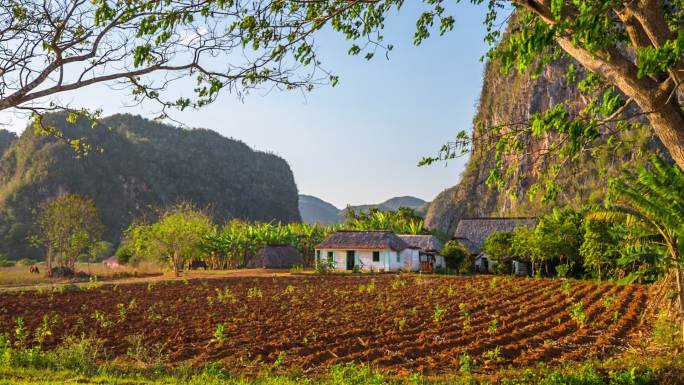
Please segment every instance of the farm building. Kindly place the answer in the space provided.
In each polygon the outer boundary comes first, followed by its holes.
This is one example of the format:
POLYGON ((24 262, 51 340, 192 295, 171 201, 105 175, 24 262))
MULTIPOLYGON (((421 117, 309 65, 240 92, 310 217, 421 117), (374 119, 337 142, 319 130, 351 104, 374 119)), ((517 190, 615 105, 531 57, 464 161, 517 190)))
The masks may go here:
POLYGON ((437 258, 439 242, 428 238, 416 238, 409 240, 390 231, 337 231, 316 246, 316 262, 325 261, 332 264, 333 268, 339 270, 353 270, 355 266, 364 271, 416 271, 421 269, 421 253, 426 261, 432 261, 431 267, 443 266, 443 257, 440 261, 441 265, 437 263, 437 258))
POLYGON ((408 244, 412 248, 418 250, 418 258, 414 258, 412 262, 411 269, 413 271, 432 272, 434 268, 446 267, 444 257, 440 253, 444 245, 433 235, 399 235, 399 238, 408 244))
POLYGON ((112 257, 106 259, 102 261, 102 263, 105 267, 112 268, 118 268, 122 267, 118 261, 118 257, 116 256, 110 256, 112 257))
MULTIPOLYGON (((512 233, 517 226, 524 226, 530 228, 534 227, 536 223, 536 218, 527 217, 507 218, 485 217, 483 218, 475 218, 461 219, 458 224, 454 234, 454 239, 460 242, 475 258, 475 264, 476 270, 484 272, 492 270, 492 262, 488 260, 486 256, 482 251, 485 240, 492 234, 496 232, 508 232, 512 233)), ((525 263, 514 261, 514 273, 519 274, 527 274, 528 268, 525 263)))
POLYGON ((303 257, 299 251, 294 247, 290 245, 267 245, 259 250, 251 260, 247 262, 246 267, 251 268, 291 268, 296 265, 303 266, 305 262, 303 257))

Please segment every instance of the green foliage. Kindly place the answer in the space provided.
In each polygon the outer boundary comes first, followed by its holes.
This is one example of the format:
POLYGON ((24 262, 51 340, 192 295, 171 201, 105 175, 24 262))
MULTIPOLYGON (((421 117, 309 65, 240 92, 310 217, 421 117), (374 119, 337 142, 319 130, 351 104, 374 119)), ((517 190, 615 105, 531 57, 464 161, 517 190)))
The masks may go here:
POLYGON ((682 245, 680 240, 684 235, 684 175, 678 166, 668 164, 657 156, 652 156, 650 168, 642 167, 635 173, 625 170, 622 177, 611 180, 606 207, 602 209, 597 208, 587 215, 587 220, 619 225, 624 229, 623 236, 621 264, 642 264, 634 274, 643 275, 649 271, 656 276, 650 276, 649 280, 661 275, 669 268, 681 266, 682 245))
POLYGON ((134 255, 168 264, 174 271, 178 275, 186 263, 192 260, 201 259, 203 241, 205 237, 216 233, 216 229, 211 220, 207 215, 188 204, 179 204, 164 212, 159 221, 148 225, 140 224, 134 225, 126 231, 126 236, 124 243, 132 249, 134 255))
POLYGON ((583 302, 577 302, 572 304, 569 308, 569 312, 572 319, 577 322, 580 327, 584 327, 588 321, 588 317, 584 310, 583 302))
POLYGON ((412 234, 416 235, 429 233, 424 227, 423 218, 416 214, 415 210, 405 207, 401 207, 395 211, 382 211, 376 208, 371 208, 367 211, 355 211, 352 207, 348 207, 345 213, 345 227, 351 230, 388 230, 400 234, 412 234))
POLYGON ((506 232, 494 232, 486 239, 482 251, 486 254, 488 259, 491 259, 494 263, 494 271, 499 274, 512 274, 512 249, 511 251, 513 234, 506 232))
MULTIPOLYGON (((455 269, 462 270, 463 264, 470 264, 470 254, 466 248, 456 240, 451 240, 445 244, 440 254, 444 257, 447 268, 451 269, 455 269)), ((467 273, 470 271, 465 271, 463 272, 467 273)))
POLYGON ((620 242, 622 235, 618 228, 605 223, 591 220, 584 221, 585 226, 584 241, 580 247, 579 251, 583 261, 583 265, 586 271, 590 272, 600 280, 604 277, 614 275, 617 262, 621 255, 622 249, 620 242))
POLYGON ((47 202, 43 207, 37 221, 39 232, 36 236, 35 240, 46 247, 48 258, 54 257, 59 265, 73 270, 77 259, 82 253, 89 253, 98 247, 98 243, 103 232, 103 226, 100 221, 99 214, 94 200, 84 198, 75 194, 63 194, 54 199, 47 202))

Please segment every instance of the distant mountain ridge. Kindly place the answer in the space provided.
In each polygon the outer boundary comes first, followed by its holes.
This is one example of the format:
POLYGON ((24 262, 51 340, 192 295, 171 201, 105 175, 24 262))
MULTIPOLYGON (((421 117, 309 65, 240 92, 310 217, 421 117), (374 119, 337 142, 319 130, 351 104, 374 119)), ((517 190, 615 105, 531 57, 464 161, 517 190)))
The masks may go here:
MULTIPOLYGON (((344 215, 347 208, 340 209, 329 203, 317 197, 303 194, 299 194, 299 210, 304 223, 335 224, 344 222, 344 215)), ((353 206, 349 206, 357 212, 366 212, 370 209, 375 208, 381 211, 394 211, 401 207, 408 207, 414 209, 420 216, 424 215, 427 209, 428 203, 422 199, 411 196, 402 196, 400 197, 394 197, 377 204, 369 204, 353 206)))

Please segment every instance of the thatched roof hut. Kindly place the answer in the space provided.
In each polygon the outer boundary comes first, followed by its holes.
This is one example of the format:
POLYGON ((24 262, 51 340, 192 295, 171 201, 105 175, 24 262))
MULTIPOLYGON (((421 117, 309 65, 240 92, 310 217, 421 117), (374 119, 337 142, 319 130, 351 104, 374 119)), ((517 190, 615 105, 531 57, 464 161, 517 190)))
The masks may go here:
POLYGON ((305 262, 304 259, 300 252, 294 247, 290 245, 269 245, 261 248, 249 262, 245 266, 249 268, 291 268, 296 265, 304 266, 305 262))
POLYGON ((410 247, 408 244, 391 231, 350 231, 345 230, 339 231, 332 234, 315 247, 317 249, 336 249, 365 250, 375 250, 390 249, 396 251, 400 251, 410 247))
POLYGON ((438 253, 442 251, 443 245, 435 236, 431 235, 399 235, 397 236, 411 247, 417 249, 424 253, 438 253))
POLYGON ((460 219, 453 237, 462 244, 473 254, 480 254, 485 241, 492 233, 499 232, 513 232, 517 226, 524 226, 530 228, 534 227, 536 223, 536 218, 527 217, 507 218, 497 218, 488 217, 484 218, 480 218, 460 219))

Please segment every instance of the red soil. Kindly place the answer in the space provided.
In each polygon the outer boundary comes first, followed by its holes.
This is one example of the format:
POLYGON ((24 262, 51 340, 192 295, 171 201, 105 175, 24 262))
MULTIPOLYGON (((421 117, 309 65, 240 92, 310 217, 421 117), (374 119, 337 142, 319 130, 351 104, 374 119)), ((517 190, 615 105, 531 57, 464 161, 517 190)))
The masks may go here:
POLYGON ((647 288, 643 286, 620 286, 577 281, 572 283, 570 297, 562 292, 561 281, 498 277, 493 285, 490 277, 428 277, 381 275, 365 276, 245 277, 154 284, 150 289, 147 285, 106 286, 95 290, 41 293, 27 292, 0 294, 0 334, 12 335, 17 317, 23 318, 32 337, 46 315, 53 322, 52 335, 44 345, 48 348, 55 346, 67 336, 85 334, 101 339, 110 356, 125 356, 131 345, 130 335, 138 335, 147 347, 158 346, 172 363, 188 362, 198 364, 221 360, 236 371, 248 371, 257 365, 273 363, 282 352, 286 364, 318 372, 333 364, 352 361, 369 364, 396 372, 417 371, 434 374, 458 370, 460 354, 466 352, 486 369, 501 366, 531 366, 541 361, 551 363, 606 356, 625 346, 639 329, 639 315, 646 302, 647 288), (582 326, 572 319, 568 307, 580 301, 589 320, 582 326), (218 323, 225 325, 223 342, 213 340, 218 323), (217 290, 229 289, 235 299, 218 300, 217 290), (470 314, 468 328, 459 306, 465 302, 470 314), (434 319, 436 306, 444 310, 440 321, 434 319), (367 285, 375 282, 375 289, 360 291, 360 285, 367 285), (606 304, 605 297, 616 297, 614 304, 606 304), (250 287, 261 289, 261 298, 255 289, 249 296, 250 287), (498 348, 499 358, 492 354, 498 348))

